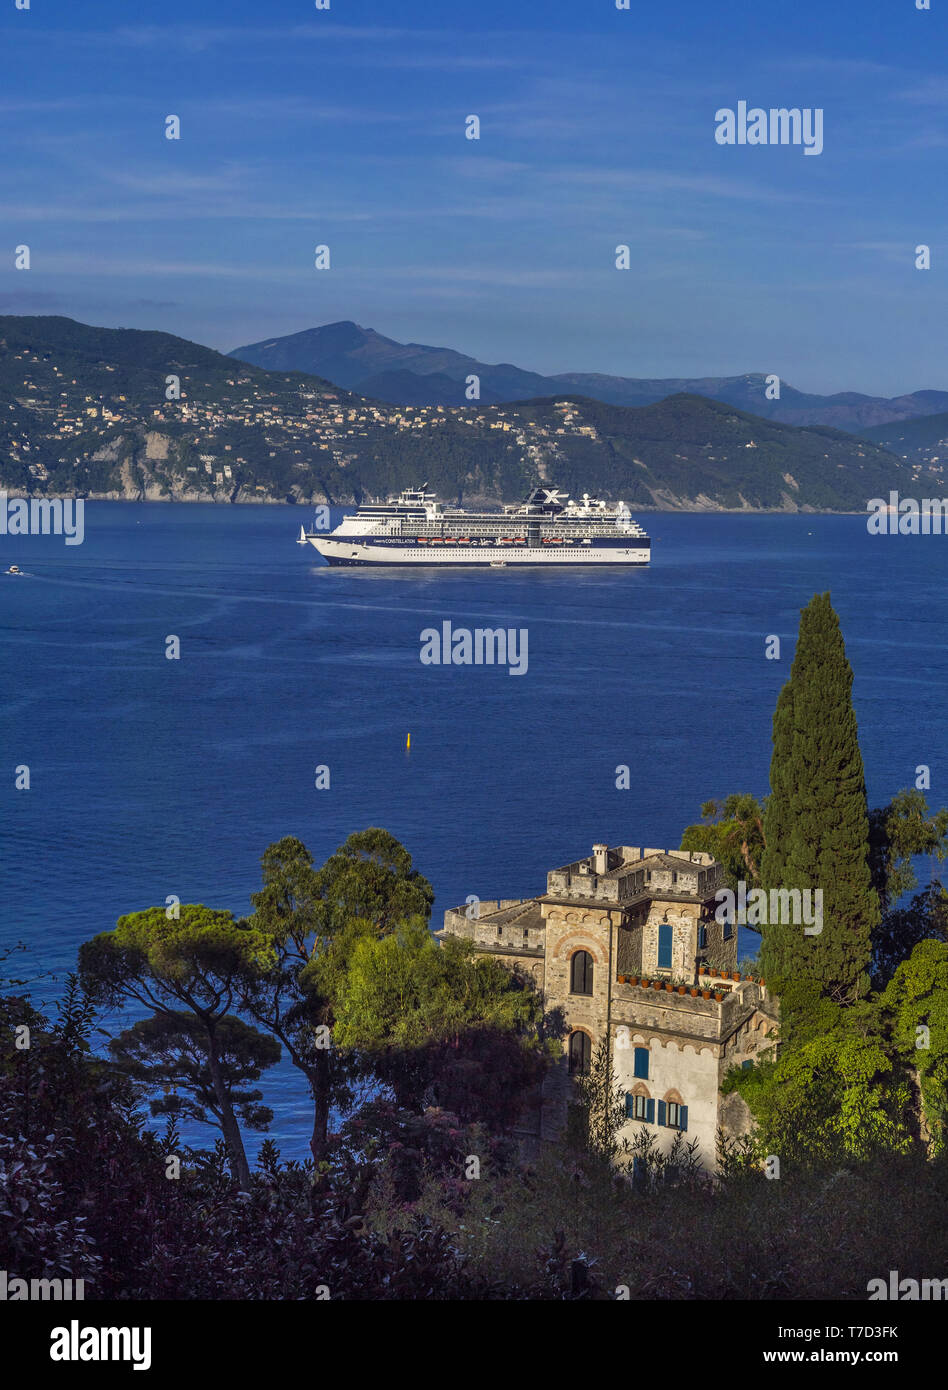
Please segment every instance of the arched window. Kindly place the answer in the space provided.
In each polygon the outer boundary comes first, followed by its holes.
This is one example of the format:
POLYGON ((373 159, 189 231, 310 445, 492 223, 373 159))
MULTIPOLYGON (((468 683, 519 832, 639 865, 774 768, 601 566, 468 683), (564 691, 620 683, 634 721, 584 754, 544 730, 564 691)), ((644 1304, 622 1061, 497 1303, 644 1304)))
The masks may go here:
POLYGON ((587 951, 577 951, 573 956, 571 962, 571 971, 570 992, 576 994, 591 995, 593 991, 593 958, 587 951))
POLYGON ((655 1109, 655 1100, 649 1097, 646 1089, 637 1087, 634 1091, 626 1094, 625 1099, 625 1114, 628 1119, 643 1121, 647 1123, 654 1123, 655 1109))
POLYGON ((591 1055, 591 1044, 589 1036, 583 1031, 575 1031, 569 1036, 569 1075, 587 1075, 590 1069, 591 1055))
POLYGON ((684 1132, 688 1131, 688 1107, 682 1103, 682 1099, 678 1090, 673 1090, 666 1093, 666 1097, 658 1102, 658 1125, 684 1132))
POLYGON ((659 926, 658 933, 658 969, 671 969, 672 963, 672 925, 663 921, 659 926))

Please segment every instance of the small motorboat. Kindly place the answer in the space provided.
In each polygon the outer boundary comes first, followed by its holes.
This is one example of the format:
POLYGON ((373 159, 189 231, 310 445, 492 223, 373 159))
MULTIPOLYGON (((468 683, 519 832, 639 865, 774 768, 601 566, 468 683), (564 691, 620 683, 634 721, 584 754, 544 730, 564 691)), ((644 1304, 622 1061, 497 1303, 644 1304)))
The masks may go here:
POLYGON ((501 560, 490 561, 490 567, 497 568, 501 568, 506 567, 506 562, 501 560))
POLYGON ((21 575, 22 571, 14 564, 9 567, 5 572, 8 575, 21 575))

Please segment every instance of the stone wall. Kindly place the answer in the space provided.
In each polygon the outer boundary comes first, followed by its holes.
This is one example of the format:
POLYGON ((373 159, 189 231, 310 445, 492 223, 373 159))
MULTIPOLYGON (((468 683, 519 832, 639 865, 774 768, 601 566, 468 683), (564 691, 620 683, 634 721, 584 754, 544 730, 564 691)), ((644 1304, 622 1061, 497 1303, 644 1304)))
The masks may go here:
POLYGON ((611 947, 612 914, 602 909, 543 904, 543 911, 546 927, 545 972, 545 1001, 548 1008, 560 1006, 571 1029, 580 1027, 589 1034, 593 1052, 605 1032, 608 1011, 612 968, 611 947), (572 957, 579 950, 586 950, 593 959, 593 992, 589 996, 570 993, 570 976, 572 957))
POLYGON ((665 919, 672 928, 672 954, 671 977, 674 982, 691 983, 694 977, 697 946, 697 929, 698 907, 671 901, 654 900, 644 927, 642 942, 642 971, 654 979, 659 970, 658 961, 659 929, 665 919))

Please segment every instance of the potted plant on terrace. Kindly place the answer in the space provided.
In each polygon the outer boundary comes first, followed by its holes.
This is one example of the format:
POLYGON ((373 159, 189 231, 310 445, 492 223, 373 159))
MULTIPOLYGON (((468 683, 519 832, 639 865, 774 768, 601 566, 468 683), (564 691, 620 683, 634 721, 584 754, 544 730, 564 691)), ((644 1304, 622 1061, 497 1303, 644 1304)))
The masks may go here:
POLYGON ((704 999, 710 999, 711 995, 711 991, 705 987, 701 992, 701 997, 704 999))

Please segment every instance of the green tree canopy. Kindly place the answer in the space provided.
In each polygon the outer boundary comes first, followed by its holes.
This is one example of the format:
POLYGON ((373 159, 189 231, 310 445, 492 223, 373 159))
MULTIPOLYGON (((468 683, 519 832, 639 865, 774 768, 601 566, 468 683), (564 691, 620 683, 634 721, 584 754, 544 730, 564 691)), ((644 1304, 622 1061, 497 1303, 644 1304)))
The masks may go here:
POLYGON ((948 939, 948 893, 940 883, 934 882, 903 907, 890 907, 883 915, 880 923, 873 936, 873 976, 877 988, 885 988, 901 964, 909 958, 918 944, 927 940, 945 943, 948 939))
POLYGON ((881 998, 882 1007, 890 1023, 893 1042, 899 1054, 917 1080, 921 1098, 921 1137, 932 1153, 944 1154, 946 1147, 946 1118, 948 1114, 948 943, 929 939, 918 942, 909 958, 900 964, 881 998))
POLYGON ((326 936, 353 920, 366 920, 379 935, 393 930, 398 924, 419 915, 429 919, 435 892, 426 878, 413 868, 411 855, 390 832, 374 827, 350 835, 342 846, 328 858, 316 875, 316 886, 321 905, 320 928, 326 936))
MULTIPOLYGON (((201 1021, 193 1013, 157 1014, 139 1021, 110 1041, 109 1050, 114 1064, 131 1080, 137 1093, 148 1100, 152 1116, 184 1114, 201 1125, 209 1123, 223 1132, 223 1119, 210 1071, 207 1032, 201 1021)), ((224 1016, 215 1026, 220 1071, 227 1097, 240 1121, 249 1128, 266 1131, 273 1117, 273 1111, 259 1103, 264 1096, 258 1088, 247 1087, 280 1060, 281 1049, 278 1041, 233 1016, 224 1016)))
POLYGON ((312 1151, 315 1159, 326 1153, 331 1108, 349 1098, 350 1061, 332 1036, 336 996, 347 971, 351 942, 366 934, 374 938, 392 931, 399 922, 418 916, 428 919, 434 895, 430 883, 413 868, 411 854, 388 832, 377 827, 353 833, 318 870, 307 847, 296 837, 285 837, 267 848, 262 858, 263 887, 252 896, 254 915, 241 925, 266 937, 272 949, 268 968, 249 970, 241 986, 242 1009, 282 1041, 294 1066, 306 1076, 313 1102, 312 1151))
POLYGON ((851 695, 853 678, 838 621, 828 594, 816 595, 803 611, 790 678, 780 693, 774 717, 771 791, 765 814, 761 882, 764 889, 823 890, 823 925, 820 934, 805 935, 801 924, 771 923, 762 932, 761 964, 768 982, 782 992, 783 981, 814 980, 829 997, 849 1003, 863 996, 869 988, 872 933, 881 917, 868 861, 868 814, 863 765, 851 695))
POLYGON ((757 1125, 760 1151, 803 1165, 834 1163, 847 1160, 865 1160, 881 1153, 905 1153, 912 1146, 904 1118, 910 1103, 910 1091, 880 1038, 841 1026, 783 1050, 777 1059, 767 1059, 750 1070, 732 1072, 721 1089, 738 1089, 750 1107, 757 1125))
POLYGON ((873 883, 884 911, 917 886, 917 876, 912 861, 914 857, 926 855, 941 864, 948 855, 948 808, 931 813, 924 795, 919 789, 902 789, 887 806, 870 811, 869 860, 873 883))
POLYGON ((751 793, 735 793, 727 796, 724 801, 712 800, 701 805, 702 823, 686 827, 682 837, 681 850, 709 852, 725 869, 728 884, 734 891, 741 880, 750 888, 759 886, 760 864, 764 848, 763 827, 765 808, 751 793))
POLYGON ((350 940, 348 965, 339 991, 335 1037, 341 1046, 357 1050, 372 1073, 391 1088, 399 1105, 416 1111, 434 1103, 459 1115, 465 1122, 482 1121, 490 1128, 505 1129, 515 1122, 530 1088, 540 1081, 547 1058, 560 1051, 555 1041, 542 1039, 542 1004, 536 992, 520 983, 500 962, 476 953, 471 943, 450 937, 441 946, 433 939, 421 917, 380 938, 366 934, 350 940))
POLYGON ((221 1068, 219 1036, 221 1021, 231 1013, 238 1000, 239 981, 267 968, 272 958, 272 945, 264 934, 237 926, 231 913, 196 905, 180 905, 177 918, 158 906, 121 917, 114 931, 101 933, 81 946, 79 956, 80 977, 91 998, 121 1007, 132 1000, 165 1017, 174 1018, 183 1008, 200 1023, 206 1036, 208 1066, 234 1175, 244 1189, 249 1185, 249 1170, 240 1131, 221 1068))

